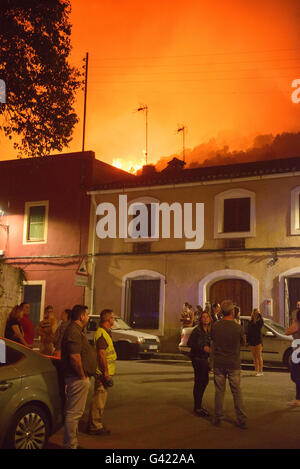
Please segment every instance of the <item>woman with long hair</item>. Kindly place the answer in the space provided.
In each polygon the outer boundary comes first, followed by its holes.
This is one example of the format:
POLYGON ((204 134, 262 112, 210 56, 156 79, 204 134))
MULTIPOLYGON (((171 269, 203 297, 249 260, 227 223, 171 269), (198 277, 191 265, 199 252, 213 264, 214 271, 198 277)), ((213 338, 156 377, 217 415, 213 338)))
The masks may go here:
POLYGON ((215 322, 221 319, 222 319, 221 308, 219 303, 213 303, 211 306, 211 312, 210 314, 213 322, 215 322))
MULTIPOLYGON (((296 385, 296 399, 289 402, 289 405, 294 406, 300 406, 300 364, 295 364, 292 360, 291 365, 291 379, 296 385)), ((300 339, 300 309, 298 308, 295 312, 296 316, 294 320, 292 322, 290 326, 285 332, 286 335, 292 335, 294 340, 296 339, 300 339)))
POLYGON ((21 306, 17 305, 12 309, 12 310, 9 315, 6 325, 5 332, 5 338, 7 338, 11 340, 22 344, 28 347, 29 347, 29 345, 24 338, 24 335, 22 327, 20 321, 23 316, 23 310, 21 306))
POLYGON ((45 308, 44 319, 40 322, 37 328, 37 335, 40 336, 40 353, 47 355, 52 355, 53 351, 53 344, 54 336, 56 329, 57 325, 57 321, 53 313, 53 307, 50 305, 45 308))
POLYGON ((247 342, 250 347, 251 352, 253 356, 255 371, 255 376, 263 376, 263 369, 262 346, 262 335, 261 330, 264 324, 263 319, 258 309, 253 309, 251 316, 251 320, 249 321, 246 335, 247 339, 247 342))
POLYGON ((192 360, 192 364, 194 369, 194 386, 193 390, 194 404, 194 412, 197 416, 204 417, 208 417, 209 413, 206 409, 202 407, 202 401, 204 393, 209 381, 209 355, 211 350, 210 347, 211 338, 210 334, 211 326, 211 318, 208 312, 205 311, 201 313, 199 320, 199 325, 194 328, 187 344, 191 349, 190 355, 192 360))

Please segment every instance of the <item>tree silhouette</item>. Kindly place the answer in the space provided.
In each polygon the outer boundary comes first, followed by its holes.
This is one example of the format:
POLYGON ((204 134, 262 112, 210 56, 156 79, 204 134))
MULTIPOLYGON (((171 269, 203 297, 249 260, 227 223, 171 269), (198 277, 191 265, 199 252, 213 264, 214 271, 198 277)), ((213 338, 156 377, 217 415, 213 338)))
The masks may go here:
POLYGON ((82 84, 82 74, 78 69, 70 66, 67 60, 71 50, 70 36, 72 31, 69 16, 71 9, 69 0, 1 0, 0 17, 0 79, 4 80, 6 85, 6 104, 0 104, 0 128, 10 140, 13 135, 17 136, 14 146, 18 151, 19 156, 41 156, 49 154, 52 150, 61 151, 71 140, 72 131, 78 119, 73 107, 76 91, 82 84))

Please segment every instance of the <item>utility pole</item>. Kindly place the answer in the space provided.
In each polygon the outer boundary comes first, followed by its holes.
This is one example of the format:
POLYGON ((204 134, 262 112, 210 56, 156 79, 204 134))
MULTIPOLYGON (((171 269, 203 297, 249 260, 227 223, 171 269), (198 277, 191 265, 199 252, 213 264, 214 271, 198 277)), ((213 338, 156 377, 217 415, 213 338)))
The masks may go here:
POLYGON ((85 64, 85 80, 84 99, 84 108, 83 127, 83 132, 82 149, 82 153, 85 149, 85 137, 86 119, 86 113, 87 95, 87 89, 88 71, 88 52, 86 53, 85 64))
POLYGON ((141 111, 145 111, 146 125, 146 149, 145 154, 146 164, 147 166, 148 160, 148 106, 146 105, 141 105, 137 110, 137 112, 141 111))
POLYGON ((182 125, 181 127, 178 127, 177 132, 182 132, 183 136, 183 160, 185 163, 185 136, 186 126, 182 125))

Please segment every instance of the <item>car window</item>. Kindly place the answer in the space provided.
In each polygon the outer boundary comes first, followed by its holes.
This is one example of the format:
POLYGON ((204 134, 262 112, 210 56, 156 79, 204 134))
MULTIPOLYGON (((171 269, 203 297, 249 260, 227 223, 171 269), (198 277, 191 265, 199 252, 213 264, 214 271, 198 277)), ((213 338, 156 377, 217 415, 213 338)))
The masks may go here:
POLYGON ((88 323, 87 327, 87 331, 89 332, 91 331, 95 332, 99 326, 99 322, 100 318, 91 318, 88 323))
POLYGON ((24 354, 8 345, 7 344, 5 341, 6 346, 5 349, 5 363, 0 363, 0 367, 2 368, 7 366, 12 365, 16 363, 24 357, 24 354))
POLYGON ((271 337, 270 336, 272 335, 275 336, 274 332, 272 331, 264 325, 263 326, 261 330, 262 334, 262 335, 266 337, 267 336, 271 337))
POLYGON ((275 322, 271 320, 265 320, 266 324, 268 325, 277 332, 281 334, 285 335, 285 329, 282 325, 275 322))

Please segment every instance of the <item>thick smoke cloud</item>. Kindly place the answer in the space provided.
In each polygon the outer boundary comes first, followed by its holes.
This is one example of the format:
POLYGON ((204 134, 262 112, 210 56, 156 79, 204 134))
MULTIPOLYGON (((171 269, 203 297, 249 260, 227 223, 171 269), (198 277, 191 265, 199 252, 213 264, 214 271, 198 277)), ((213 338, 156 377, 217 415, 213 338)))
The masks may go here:
MULTIPOLYGON (((253 145, 245 150, 230 150, 228 145, 220 146, 214 138, 197 146, 193 149, 187 149, 185 155, 186 164, 185 168, 194 168, 204 166, 211 166, 231 164, 285 158, 295 157, 300 156, 300 132, 296 133, 286 133, 274 135, 270 134, 258 135, 253 139, 253 145)), ((160 171, 167 166, 167 162, 174 158, 182 159, 182 155, 173 155, 160 158, 156 165, 156 170, 160 171)))

